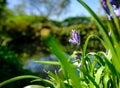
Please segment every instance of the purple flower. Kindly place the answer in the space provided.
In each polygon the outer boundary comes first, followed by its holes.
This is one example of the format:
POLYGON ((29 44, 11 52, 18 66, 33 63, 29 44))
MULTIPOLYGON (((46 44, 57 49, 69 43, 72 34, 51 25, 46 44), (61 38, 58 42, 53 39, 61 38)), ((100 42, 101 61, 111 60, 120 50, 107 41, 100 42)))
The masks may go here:
POLYGON ((73 43, 74 44, 79 45, 80 43, 80 36, 76 30, 72 30, 72 36, 69 40, 69 42, 73 43))
POLYGON ((119 8, 119 0, 109 0, 109 1, 114 8, 114 9, 119 8))
POLYGON ((72 58, 75 60, 80 58, 79 55, 76 55, 72 58))
POLYGON ((115 8, 114 12, 117 17, 120 16, 120 7, 116 9, 115 8))
MULTIPOLYGON (((114 13, 117 17, 120 16, 120 7, 119 0, 109 0, 109 1, 112 6, 114 13)), ((110 13, 110 9, 108 8, 107 1, 105 0, 101 0, 101 3, 104 9, 108 15, 109 20, 113 19, 112 18, 112 14, 110 13)))
POLYGON ((102 0, 101 3, 103 7, 106 12, 106 13, 110 15, 110 13, 106 0, 102 0))

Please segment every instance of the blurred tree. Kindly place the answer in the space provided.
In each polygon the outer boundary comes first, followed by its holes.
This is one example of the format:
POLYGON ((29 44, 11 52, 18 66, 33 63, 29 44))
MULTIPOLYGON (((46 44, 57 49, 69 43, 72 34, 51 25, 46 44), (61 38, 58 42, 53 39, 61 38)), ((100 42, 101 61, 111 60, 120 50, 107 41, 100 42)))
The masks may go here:
MULTIPOLYGON (((0 0, 0 25, 1 23, 0 27, 2 24, 4 24, 5 20, 11 16, 13 16, 14 15, 12 11, 12 9, 11 11, 8 7, 7 9, 7 4, 8 4, 7 0, 0 0)), ((1 29, 2 28, 0 28, 0 29, 1 29)))
POLYGON ((0 18, 3 14, 3 12, 5 8, 6 4, 6 0, 0 0, 0 18))
POLYGON ((2 30, 2 25, 1 27, 2 24, 2 20, 5 18, 3 16, 6 4, 6 0, 0 0, 0 22, 1 26, 0 24, 0 30, 2 30))
POLYGON ((14 9, 15 13, 17 13, 17 15, 22 14, 24 14, 26 12, 30 14, 36 14, 50 18, 48 17, 52 16, 58 16, 62 14, 62 13, 67 11, 70 4, 70 0, 58 0, 60 1, 56 0, 23 0, 17 5, 16 5, 14 9))
POLYGON ((25 10, 26 6, 26 1, 22 0, 23 1, 19 4, 15 5, 13 10, 15 15, 25 15, 26 13, 25 12, 26 8, 25 10))

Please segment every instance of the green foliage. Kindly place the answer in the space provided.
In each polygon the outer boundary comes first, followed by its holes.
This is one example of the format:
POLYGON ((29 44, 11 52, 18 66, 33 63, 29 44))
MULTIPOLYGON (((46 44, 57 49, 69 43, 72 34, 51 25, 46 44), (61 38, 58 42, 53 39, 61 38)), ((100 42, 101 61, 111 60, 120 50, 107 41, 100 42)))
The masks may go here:
POLYGON ((2 15, 2 13, 4 10, 7 3, 6 0, 0 0, 0 15, 2 15))
MULTIPOLYGON (((18 55, 16 54, 12 51, 6 46, 1 46, 0 44, 0 65, 1 63, 0 70, 0 82, 4 81, 10 78, 21 75, 32 74, 30 75, 35 75, 35 74, 28 70, 24 70, 23 67, 23 65, 19 62, 17 58, 18 58, 18 55)), ((17 87, 20 88, 27 85, 27 83, 28 85, 30 80, 26 80, 26 79, 22 81, 18 81, 12 84, 8 85, 7 85, 4 87, 11 88, 12 87, 13 88, 17 87)))
MULTIPOLYGON (((56 55, 58 61, 57 62, 47 61, 34 61, 41 64, 59 65, 60 67, 59 72, 55 71, 55 73, 50 72, 47 72, 49 76, 49 79, 43 79, 38 77, 30 76, 20 76, 9 79, 0 83, 1 87, 9 83, 26 78, 34 78, 36 79, 31 82, 41 82, 44 84, 39 84, 41 87, 46 88, 48 87, 53 88, 119 88, 120 86, 120 64, 119 66, 120 60, 120 50, 119 41, 120 43, 119 24, 117 18, 113 15, 113 20, 109 21, 109 20, 101 20, 91 9, 83 0, 78 0, 89 12, 93 17, 95 21, 95 22, 94 22, 88 18, 81 18, 76 21, 73 21, 77 19, 75 18, 71 18, 67 19, 59 24, 59 22, 55 24, 55 21, 41 21, 41 22, 38 29, 36 29, 36 27, 31 26, 30 25, 28 30, 27 28, 28 26, 24 26, 25 32, 30 32, 28 36, 27 33, 22 34, 23 30, 19 29, 18 30, 17 32, 20 36, 19 36, 22 40, 21 36, 27 37, 27 39, 23 42, 30 40, 29 44, 30 43, 34 41, 34 39, 40 39, 41 41, 45 41, 45 44, 49 47, 49 51, 50 51, 55 55, 56 55), (71 47, 69 45, 69 47, 65 49, 62 45, 66 45, 68 43, 66 41, 62 40, 59 36, 65 37, 64 38, 69 36, 69 32, 72 28, 72 27, 76 29, 81 35, 81 45, 79 46, 76 45, 76 48, 73 49, 74 52, 70 55, 68 55, 70 51, 71 47), (89 45, 90 44, 92 39, 98 40, 97 44, 101 44, 104 48, 104 50, 100 49, 101 50, 91 51, 93 50, 88 51, 89 45), (80 23, 84 23, 84 20, 88 22, 85 25, 81 24, 80 26, 80 23), (110 37, 108 34, 109 30, 110 31, 112 35, 110 37), (88 33, 88 29, 93 31, 95 32, 92 32, 88 33), (79 57, 75 59, 74 55, 78 55, 79 57), (62 28, 64 30, 59 30, 58 26, 62 28), (31 36, 35 36, 32 41, 31 36), (96 24, 99 27, 93 26, 96 23, 96 24), (29 30, 32 27, 34 31, 29 30), (94 29, 99 29, 100 33, 96 30, 94 29), (74 27, 70 25, 74 23, 74 27), (57 29, 58 27, 58 30, 53 30, 54 28, 57 29), (89 22, 93 22, 91 23, 89 25, 89 22), (36 37, 36 32, 38 33, 36 37), (90 34, 88 35, 86 37, 86 34, 90 34), (88 28, 85 26, 88 25, 88 28), (61 40, 59 41, 56 40, 61 40)), ((72 33, 72 38, 75 42, 77 39, 73 37, 79 37, 79 35, 73 34, 72 33)), ((19 18, 15 20, 15 24, 18 20, 21 21, 19 18)), ((13 39, 8 42, 8 46, 12 40, 15 40, 13 39)), ((93 43, 93 47, 96 47, 95 43, 94 45, 93 43)), ((34 23, 32 20, 30 23, 34 23)), ((10 28, 9 30, 5 30, 7 31, 11 30, 10 28)), ((25 19, 29 19, 27 18, 25 17, 25 19)), ((10 44, 14 44, 13 42, 10 44)), ((2 58, 6 58, 8 57, 4 57, 2 58)), ((8 23, 10 22, 9 20, 8 23)), ((14 27, 13 28, 15 31, 14 27)), ((16 37, 11 37, 14 38, 16 37)))
MULTIPOLYGON (((56 88, 74 88, 80 87, 83 88, 104 88, 102 87, 109 88, 119 88, 119 72, 116 70, 114 65, 113 65, 111 60, 112 58, 111 52, 109 50, 108 54, 104 53, 105 52, 100 51, 96 53, 94 52, 86 53, 86 49, 88 44, 91 37, 96 37, 100 40, 103 45, 104 46, 106 47, 107 46, 103 44, 107 44, 102 39, 95 35, 90 35, 87 39, 83 48, 83 52, 81 52, 77 51, 73 53, 74 54, 67 58, 69 59, 65 59, 66 56, 62 57, 62 55, 67 55, 63 52, 65 51, 61 51, 61 47, 58 43, 53 40, 53 38, 49 38, 46 40, 48 45, 53 53, 57 56, 58 60, 61 65, 61 68, 59 73, 54 74, 50 72, 48 73, 50 77, 50 81, 52 82, 55 87, 56 88), (76 53, 82 53, 82 57, 79 59, 82 64, 82 66, 75 66, 74 63, 69 62, 71 57, 72 59, 76 53), (77 77, 79 80, 80 81, 76 81, 78 79, 75 79, 75 82, 74 82, 74 77, 77 77), (76 73, 77 73, 75 69, 79 71, 81 72, 77 74, 76 73), (73 77, 71 79, 70 75, 72 73, 72 74, 73 77), (61 77, 60 73, 62 70, 62 77, 61 77), (78 85, 76 82, 79 82, 78 85), (74 72, 75 72, 75 75, 74 73, 71 72, 74 72), (75 83, 74 85, 73 82, 75 83), (73 86, 76 85, 78 86, 73 86), (72 70, 73 68, 74 70, 72 70), (68 71, 72 71, 70 72, 68 71), (68 61, 65 61, 66 60, 68 61), (65 78, 62 78, 63 77, 65 78), (67 87, 66 86, 67 84, 67 87)), ((54 63, 52 64, 54 65, 58 65, 53 62, 48 62, 40 61, 38 62, 40 63, 46 64, 50 63, 48 64, 54 63)))
MULTIPOLYGON (((53 53, 55 54, 58 60, 58 64, 57 62, 46 61, 48 62, 40 61, 36 61, 40 63, 47 64, 60 65, 61 67, 59 71, 59 72, 54 74, 50 72, 48 73, 50 77, 50 82, 53 86, 55 88, 119 88, 120 86, 120 64, 119 66, 120 60, 120 48, 119 44, 120 40, 119 38, 120 34, 118 33, 119 31, 119 27, 117 18, 114 15, 112 21, 106 21, 108 22, 108 28, 110 28, 111 29, 107 29, 97 15, 89 8, 87 4, 82 1, 84 0, 78 0, 89 12, 93 17, 102 34, 102 37, 100 37, 94 34, 88 36, 87 39, 86 39, 82 49, 81 50, 74 51, 72 55, 68 56, 67 55, 64 51, 60 44, 52 37, 50 33, 49 35, 45 40, 46 43, 52 52, 53 53), (89 42, 92 37, 97 38, 100 42, 105 48, 107 52, 107 53, 103 51, 93 52, 87 52, 87 47, 89 42), (73 59, 75 55, 82 55, 76 60, 72 61, 72 57, 73 59), (108 31, 111 31, 111 36, 108 35, 108 31), (112 22, 114 23, 114 25, 111 23, 112 22), (76 62, 78 63, 76 66, 76 62), (117 36, 115 35, 118 34, 117 36), (82 65, 77 65, 80 64, 82 65), (114 26, 114 30, 113 28, 114 26)), ((72 36, 77 37, 78 35, 73 34, 72 36)), ((47 87, 49 87, 48 85, 47 87)))
MULTIPOLYGON (((72 53, 72 52, 76 47, 69 44, 68 43, 68 39, 70 35, 70 31, 75 28, 75 29, 79 30, 78 31, 81 35, 81 45, 83 45, 85 41, 85 40, 89 34, 97 34, 100 36, 101 36, 99 32, 98 33, 98 29, 94 23, 95 22, 92 22, 90 17, 81 17, 71 18, 65 19, 65 20, 61 22, 57 21, 49 20, 47 18, 40 16, 35 16, 29 15, 31 16, 25 15, 21 15, 23 16, 16 16, 10 17, 7 19, 5 21, 1 26, 2 26, 2 30, 0 32, 1 38, 2 36, 2 42, 3 40, 5 45, 6 43, 9 47, 9 48, 13 50, 21 56, 25 53, 26 55, 31 56, 35 54, 39 54, 37 53, 40 52, 42 53, 38 55, 44 56, 50 54, 50 52, 45 45, 43 41, 44 40, 41 36, 42 32, 43 34, 42 30, 47 29, 51 32, 50 33, 56 37, 66 49, 66 50, 68 53, 72 53), (68 48, 72 47, 71 48, 71 49, 68 48), (87 24, 88 26, 85 25, 87 24)), ((87 51, 93 50, 92 51, 104 50, 104 49, 98 40, 94 38, 92 38, 89 44, 87 51), (93 46, 96 45, 98 46, 93 46)), ((105 22, 106 24, 106 21, 105 22)))
POLYGON ((80 24, 89 24, 90 22, 90 17, 86 17, 84 16, 82 17, 74 17, 70 18, 72 17, 66 19, 61 23, 63 23, 62 26, 67 26, 73 25, 77 24, 75 25, 80 24))

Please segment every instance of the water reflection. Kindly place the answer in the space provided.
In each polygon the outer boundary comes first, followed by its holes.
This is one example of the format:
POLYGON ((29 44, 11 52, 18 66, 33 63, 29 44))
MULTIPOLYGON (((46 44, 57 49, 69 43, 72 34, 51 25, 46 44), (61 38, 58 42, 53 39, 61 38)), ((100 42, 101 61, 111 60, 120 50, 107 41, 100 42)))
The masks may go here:
MULTIPOLYGON (((47 77, 47 73, 45 72, 50 71, 54 72, 58 70, 59 66, 51 65, 40 64, 33 61, 36 61, 33 59, 31 59, 27 61, 26 62, 24 66, 24 69, 28 69, 40 75, 40 77, 42 77, 46 78, 47 77)), ((39 58, 38 60, 45 61, 57 61, 57 60, 55 55, 50 55, 48 56, 39 58)))

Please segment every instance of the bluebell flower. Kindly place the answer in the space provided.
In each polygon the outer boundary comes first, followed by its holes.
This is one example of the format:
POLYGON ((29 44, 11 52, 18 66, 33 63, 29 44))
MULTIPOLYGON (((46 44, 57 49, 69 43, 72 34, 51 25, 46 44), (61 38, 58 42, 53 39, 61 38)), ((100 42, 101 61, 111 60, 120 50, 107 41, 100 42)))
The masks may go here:
POLYGON ((109 0, 109 1, 113 7, 115 9, 119 8, 119 0, 109 0))
POLYGON ((80 58, 79 55, 76 55, 72 58, 75 60, 76 60, 80 58))
POLYGON ((80 43, 80 36, 76 30, 72 30, 72 36, 69 40, 69 42, 71 42, 73 44, 79 45, 80 43))
POLYGON ((106 0, 102 0, 101 3, 103 7, 106 12, 106 13, 110 15, 110 13, 106 0))
MULTIPOLYGON (((120 7, 119 0, 109 0, 109 1, 112 6, 114 13, 116 17, 120 16, 120 7)), ((107 0, 101 0, 101 3, 104 9, 108 15, 109 20, 113 19, 112 18, 112 14, 110 13, 110 9, 109 9, 107 4, 107 0)))
POLYGON ((115 8, 114 12, 117 17, 120 16, 120 7, 116 9, 115 8))

